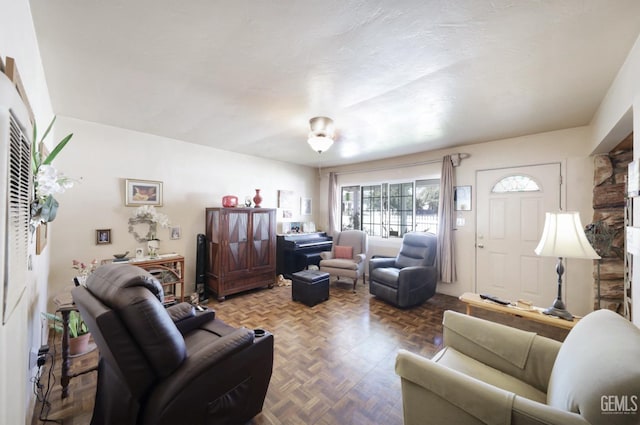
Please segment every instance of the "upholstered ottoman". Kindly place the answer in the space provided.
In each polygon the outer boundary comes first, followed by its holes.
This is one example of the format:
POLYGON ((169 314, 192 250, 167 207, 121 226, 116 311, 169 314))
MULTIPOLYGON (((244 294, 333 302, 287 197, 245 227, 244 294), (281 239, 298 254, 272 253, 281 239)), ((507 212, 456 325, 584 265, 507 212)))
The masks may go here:
POLYGON ((305 270, 292 274, 292 297, 293 301, 299 301, 310 307, 329 299, 329 273, 313 270, 305 270))

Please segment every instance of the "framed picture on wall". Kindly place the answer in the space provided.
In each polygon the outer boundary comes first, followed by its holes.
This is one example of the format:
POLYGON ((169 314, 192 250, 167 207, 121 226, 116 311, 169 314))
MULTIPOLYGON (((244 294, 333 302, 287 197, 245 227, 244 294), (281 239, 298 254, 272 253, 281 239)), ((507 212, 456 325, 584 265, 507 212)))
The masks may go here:
POLYGON ((455 186, 454 189, 454 203, 456 211, 471 211, 471 186, 455 186))
POLYGON ((145 205, 162 206, 163 199, 162 188, 163 183, 159 181, 125 179, 125 206, 138 206, 145 205))
POLYGON ((181 237, 181 227, 179 226, 174 226, 170 227, 170 239, 175 240, 180 239, 181 237))
POLYGON ((278 208, 290 210, 294 208, 294 192, 289 190, 278 190, 278 208))
POLYGON ((103 244, 111 244, 111 229, 97 229, 96 232, 96 244, 100 245, 103 244))
POLYGON ((312 202, 311 198, 301 198, 301 215, 311 215, 312 213, 312 202))
POLYGON ((47 242, 47 223, 41 223, 36 229, 36 255, 40 255, 43 251, 46 246, 47 242))

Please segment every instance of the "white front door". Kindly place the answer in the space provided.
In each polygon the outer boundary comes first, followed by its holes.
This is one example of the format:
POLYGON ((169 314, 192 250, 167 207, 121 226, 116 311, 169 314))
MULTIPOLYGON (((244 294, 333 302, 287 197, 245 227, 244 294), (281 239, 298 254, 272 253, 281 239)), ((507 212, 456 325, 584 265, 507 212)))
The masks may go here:
POLYGON ((538 243, 544 226, 545 212, 560 210, 560 200, 561 170, 560 163, 548 164, 480 171, 477 173, 476 250, 476 291, 482 294, 486 293, 513 301, 520 299, 528 300, 539 306, 546 306, 552 303, 557 293, 557 286, 553 285, 555 273, 555 260, 536 256, 534 250, 538 243))

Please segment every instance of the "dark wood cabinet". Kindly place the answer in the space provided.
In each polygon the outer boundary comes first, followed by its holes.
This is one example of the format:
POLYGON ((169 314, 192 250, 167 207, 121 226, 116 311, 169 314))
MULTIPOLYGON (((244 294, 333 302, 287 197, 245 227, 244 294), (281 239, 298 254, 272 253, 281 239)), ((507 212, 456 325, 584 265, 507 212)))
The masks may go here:
POLYGON ((263 208, 206 208, 206 239, 207 247, 206 280, 209 291, 214 293, 219 300, 223 300, 228 295, 260 287, 273 286, 275 282, 276 260, 276 238, 275 234, 276 220, 276 210, 263 208))

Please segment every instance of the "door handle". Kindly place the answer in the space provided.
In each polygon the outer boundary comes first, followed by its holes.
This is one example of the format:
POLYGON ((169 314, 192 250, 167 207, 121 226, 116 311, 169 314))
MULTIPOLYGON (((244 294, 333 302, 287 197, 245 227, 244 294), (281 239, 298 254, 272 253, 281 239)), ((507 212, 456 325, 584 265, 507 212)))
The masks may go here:
POLYGON ((484 248, 484 245, 482 244, 477 244, 477 247, 480 248, 484 248))

